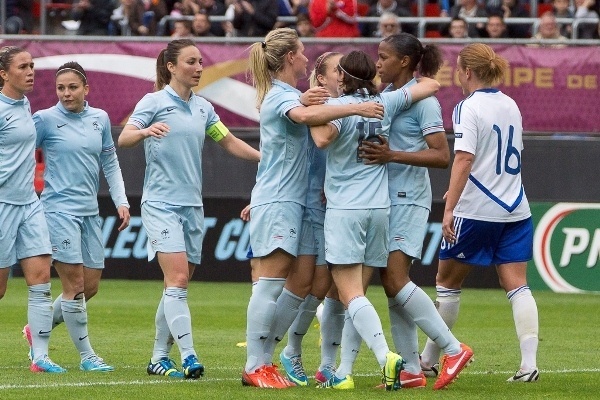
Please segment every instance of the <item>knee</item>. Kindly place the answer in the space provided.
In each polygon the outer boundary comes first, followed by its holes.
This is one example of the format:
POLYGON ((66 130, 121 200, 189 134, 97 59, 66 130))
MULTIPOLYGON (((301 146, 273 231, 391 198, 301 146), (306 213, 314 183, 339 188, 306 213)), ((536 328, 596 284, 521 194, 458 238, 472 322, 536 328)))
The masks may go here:
POLYGON ((86 287, 84 292, 85 294, 86 301, 88 301, 97 294, 98 290, 98 285, 97 285, 90 287, 86 287))

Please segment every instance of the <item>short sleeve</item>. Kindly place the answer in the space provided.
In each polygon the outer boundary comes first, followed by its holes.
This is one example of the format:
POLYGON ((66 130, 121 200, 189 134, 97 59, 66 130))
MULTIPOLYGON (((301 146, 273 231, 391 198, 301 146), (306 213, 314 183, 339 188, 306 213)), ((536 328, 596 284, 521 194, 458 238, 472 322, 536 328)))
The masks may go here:
POLYGON ((477 116, 476 112, 469 103, 462 101, 455 108, 453 114, 453 125, 455 138, 454 149, 455 153, 458 150, 467 152, 472 154, 476 154, 477 144, 477 116))

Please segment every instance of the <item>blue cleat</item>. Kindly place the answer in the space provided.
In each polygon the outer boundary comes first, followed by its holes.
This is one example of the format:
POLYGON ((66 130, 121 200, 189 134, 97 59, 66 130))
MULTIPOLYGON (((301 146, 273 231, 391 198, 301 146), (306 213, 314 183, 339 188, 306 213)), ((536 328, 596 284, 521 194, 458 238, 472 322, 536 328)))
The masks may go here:
POLYGON ((187 357, 183 362, 182 367, 185 380, 186 379, 197 379, 204 374, 204 367, 198 360, 196 356, 192 354, 187 357))
POLYGON ((80 370, 85 371, 105 372, 109 372, 114 371, 114 367, 111 366, 105 363, 104 360, 96 355, 94 355, 82 361, 80 365, 80 370))
POLYGON ((283 350, 280 354, 280 358, 281 364, 290 380, 299 386, 308 386, 308 379, 304 370, 302 363, 301 355, 294 355, 288 358, 285 355, 283 350))
POLYGON ((30 367, 30 371, 35 372, 58 373, 63 373, 67 371, 67 370, 61 367, 55 363, 46 355, 45 356, 36 361, 33 362, 30 367))
POLYGON ((177 370, 175 362, 169 358, 165 357, 154 364, 151 359, 147 367, 147 373, 150 375, 161 375, 166 376, 171 378, 182 379, 184 378, 184 374, 177 370))

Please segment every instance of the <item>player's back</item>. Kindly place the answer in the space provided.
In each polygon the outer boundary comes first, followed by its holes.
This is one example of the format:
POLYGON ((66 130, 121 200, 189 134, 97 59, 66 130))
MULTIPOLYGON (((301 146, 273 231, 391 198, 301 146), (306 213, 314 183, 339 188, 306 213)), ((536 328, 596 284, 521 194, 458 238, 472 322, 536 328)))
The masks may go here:
POLYGON ((496 89, 485 89, 476 91, 456 106, 453 117, 455 136, 455 150, 462 150, 475 154, 475 156, 468 183, 455 210, 455 215, 476 219, 481 218, 488 220, 520 220, 530 215, 528 203, 523 188, 521 178, 521 153, 523 149, 521 112, 513 99, 496 89))

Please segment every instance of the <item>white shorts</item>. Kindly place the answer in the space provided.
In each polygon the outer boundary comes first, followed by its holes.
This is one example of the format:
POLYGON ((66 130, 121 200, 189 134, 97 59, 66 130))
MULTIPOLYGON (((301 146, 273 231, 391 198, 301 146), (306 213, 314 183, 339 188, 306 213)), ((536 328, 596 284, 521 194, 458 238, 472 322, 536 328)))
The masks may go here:
POLYGON ((429 215, 429 209, 415 205, 393 205, 390 210, 390 221, 389 252, 400 250, 408 256, 413 258, 420 259, 424 241, 428 227, 427 223, 429 215))
POLYGON ((263 257, 268 255, 277 249, 282 249, 296 258, 298 252, 304 207, 300 204, 292 202, 276 202, 253 207, 251 208, 250 231, 250 242, 254 257, 263 257))
POLYGON ((179 206, 157 201, 145 201, 141 207, 142 222, 148 237, 148 261, 152 260, 157 252, 167 253, 186 252, 188 262, 199 265, 201 261, 202 243, 204 235, 204 212, 202 206, 179 206))
POLYGON ((43 207, 40 201, 38 200, 26 205, 16 205, 5 203, 0 203, 0 268, 6 268, 16 264, 18 260, 40 255, 51 255, 51 248, 47 224, 44 216, 43 207))
POLYGON ((50 239, 52 246, 52 258, 57 261, 70 264, 81 264, 89 268, 100 269, 104 268, 104 249, 102 243, 101 218, 98 215, 94 216, 75 216, 59 212, 48 212, 45 215, 50 233, 50 239))
POLYGON ((389 217, 389 208, 382 209, 350 210, 327 209, 325 217, 325 227, 326 259, 329 264, 355 264, 360 263, 366 266, 383 268, 387 267, 388 249, 389 217))
POLYGON ((325 216, 325 211, 317 209, 307 208, 306 207, 302 223, 301 236, 298 253, 298 255, 315 255, 316 257, 315 265, 326 265, 325 255, 324 222, 325 216))

